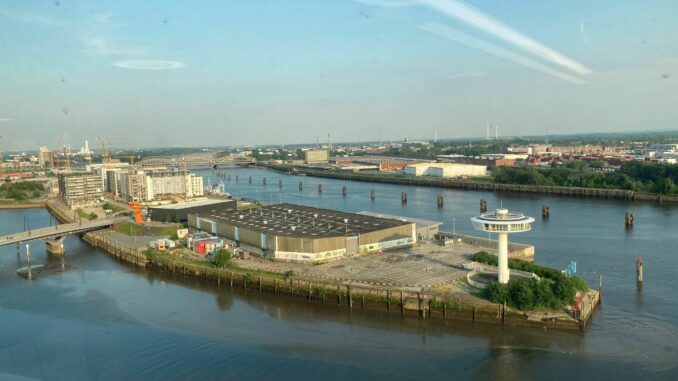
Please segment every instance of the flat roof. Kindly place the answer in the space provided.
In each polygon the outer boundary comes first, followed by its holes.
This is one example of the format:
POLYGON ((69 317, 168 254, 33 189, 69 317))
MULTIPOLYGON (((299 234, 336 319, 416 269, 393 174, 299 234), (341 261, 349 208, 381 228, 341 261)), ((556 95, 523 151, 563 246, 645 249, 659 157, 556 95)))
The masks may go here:
POLYGON ((421 227, 426 227, 443 225, 443 221, 436 221, 409 217, 392 215, 383 213, 372 212, 368 211, 362 211, 357 213, 359 214, 381 218, 397 219, 406 222, 412 222, 421 227))
POLYGON ((265 206, 242 211, 226 211, 203 213, 196 213, 198 217, 279 236, 290 236, 312 238, 319 238, 352 235, 373 232, 389 228, 407 225, 414 223, 396 219, 376 217, 362 214, 348 213, 326 209, 310 207, 293 204, 285 203, 265 206))
POLYGON ((214 205, 218 204, 225 203, 235 202, 235 200, 225 199, 205 199, 207 200, 202 200, 180 203, 174 204, 170 204, 154 206, 150 206, 149 208, 154 209, 169 209, 176 210, 195 207, 199 207, 209 205, 214 205))

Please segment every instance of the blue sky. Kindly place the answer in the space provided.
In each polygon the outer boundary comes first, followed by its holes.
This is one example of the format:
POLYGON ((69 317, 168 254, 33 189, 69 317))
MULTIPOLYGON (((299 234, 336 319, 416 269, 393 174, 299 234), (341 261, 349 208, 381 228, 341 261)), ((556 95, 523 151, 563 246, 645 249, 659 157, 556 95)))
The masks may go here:
POLYGON ((136 147, 199 146, 314 142, 316 137, 324 141, 330 132, 334 141, 377 140, 380 129, 384 140, 427 138, 434 136, 453 138, 483 136, 487 120, 499 126, 500 135, 525 135, 562 133, 677 129, 678 79, 678 1, 593 1, 320 0, 138 1, 5 1, 0 4, 0 133, 3 150, 55 147, 62 135, 74 148, 88 138, 92 146, 96 136, 110 136, 115 145, 136 147))

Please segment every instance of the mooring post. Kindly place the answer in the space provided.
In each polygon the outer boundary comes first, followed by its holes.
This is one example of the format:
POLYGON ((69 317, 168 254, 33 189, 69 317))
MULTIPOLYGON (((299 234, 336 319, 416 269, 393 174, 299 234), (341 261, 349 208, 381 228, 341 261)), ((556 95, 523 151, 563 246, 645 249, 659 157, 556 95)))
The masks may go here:
POLYGON ((28 279, 31 280, 32 278, 31 266, 30 253, 30 249, 28 241, 26 244, 26 251, 28 266, 28 279))
POLYGON ((407 204, 407 193, 403 192, 401 192, 401 203, 404 204, 402 205, 407 204))
POLYGON ((376 192, 373 190, 371 190, 370 195, 371 200, 374 201, 376 197, 376 192))
POLYGON ((302 191, 303 189, 303 182, 301 181, 299 181, 298 186, 299 191, 302 191))
POLYGON ((318 193, 322 193, 322 184, 318 184, 317 191, 318 189, 318 193))
POLYGON ((20 257, 21 251, 21 245, 20 247, 21 243, 19 242, 15 245, 17 245, 17 257, 20 257))
POLYGON ((248 183, 251 184, 252 182, 252 178, 250 175, 248 178, 248 183))
POLYGON ((236 175, 235 179, 237 183, 239 180, 239 175, 236 175))
POLYGON ((634 223, 634 216, 632 212, 628 211, 626 211, 625 216, 625 225, 628 229, 629 228, 633 227, 634 223))
POLYGON ((284 181, 280 180, 278 182, 278 187, 281 188, 283 187, 283 182, 284 181))
POLYGON ((266 182, 266 177, 263 177, 263 178, 262 182, 265 187, 267 183, 266 182))
POLYGON ((442 208, 444 204, 443 196, 439 195, 437 197, 437 204, 438 208, 442 208))
POLYGON ((404 314, 404 294, 403 290, 400 290, 400 306, 401 314, 404 314))
POLYGON ((231 181, 231 176, 229 173, 227 176, 227 180, 230 181, 231 181))
POLYGON ((637 283, 637 288, 640 289, 642 288, 643 280, 643 260, 642 256, 638 256, 636 259, 636 263, 637 283))
POLYGON ((542 207, 542 218, 544 219, 548 219, 550 216, 550 209, 549 205, 545 204, 542 207))
POLYGON ((486 213, 487 211, 487 201, 485 199, 481 199, 480 202, 480 213, 486 213))
POLYGON ((344 198, 347 194, 347 188, 346 186, 342 186, 342 196, 344 196, 344 198))
POLYGON ((347 287, 347 291, 348 301, 349 309, 352 309, 352 305, 353 303, 352 298, 351 285, 349 284, 345 287, 347 287))

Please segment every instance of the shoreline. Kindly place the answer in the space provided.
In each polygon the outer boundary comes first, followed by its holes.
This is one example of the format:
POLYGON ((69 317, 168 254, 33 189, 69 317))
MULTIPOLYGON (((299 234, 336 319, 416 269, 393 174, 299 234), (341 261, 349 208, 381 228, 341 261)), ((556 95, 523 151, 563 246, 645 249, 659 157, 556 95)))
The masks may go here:
MULTIPOLYGON (((80 238, 85 242, 104 251, 120 261, 151 272, 166 274, 199 281, 222 287, 239 288, 311 302, 324 305, 334 305, 350 311, 355 309, 397 313, 441 322, 448 321, 463 321, 497 326, 547 329, 575 333, 584 332, 596 308, 600 303, 600 291, 589 289, 589 304, 580 318, 568 316, 555 316, 545 311, 521 311, 484 300, 474 301, 465 300, 454 294, 430 291, 422 287, 413 287, 359 284, 338 280, 299 278, 284 279, 281 274, 258 272, 238 267, 215 268, 205 265, 196 265, 180 258, 171 258, 159 252, 147 257, 145 250, 124 246, 105 237, 110 230, 87 232, 80 238), (252 277, 252 273, 266 275, 252 277)), ((70 214, 63 211, 56 201, 45 203, 48 212, 61 222, 71 222, 70 214)))
POLYGON ((0 210, 23 209, 33 209, 44 208, 48 202, 45 201, 41 201, 37 202, 33 202, 15 203, 0 203, 0 210))
POLYGON ((475 191, 521 193, 570 197, 631 201, 641 201, 673 204, 678 206, 678 197, 655 194, 640 194, 630 190, 550 186, 540 186, 513 184, 505 184, 490 182, 482 182, 470 180, 449 179, 408 176, 395 176, 379 173, 360 173, 292 168, 287 171, 263 164, 257 164, 255 167, 287 175, 297 175, 324 178, 340 179, 352 181, 430 187, 436 188, 457 189, 475 191))

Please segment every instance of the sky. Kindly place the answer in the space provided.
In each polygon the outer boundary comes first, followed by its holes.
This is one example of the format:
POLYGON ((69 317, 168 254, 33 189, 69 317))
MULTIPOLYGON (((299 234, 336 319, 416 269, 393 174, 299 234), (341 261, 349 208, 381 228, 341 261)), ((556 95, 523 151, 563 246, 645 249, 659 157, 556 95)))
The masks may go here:
POLYGON ((43 145, 54 148, 65 143, 77 149, 88 138, 91 147, 98 147, 97 137, 108 136, 111 147, 221 146, 326 142, 329 133, 333 142, 415 139, 485 137, 487 123, 497 126, 499 136, 558 134, 662 130, 678 129, 678 2, 672 0, 647 2, 616 0, 513 1, 501 0, 308 0, 150 1, 2 0, 0 10, 0 150, 31 150, 43 145))

